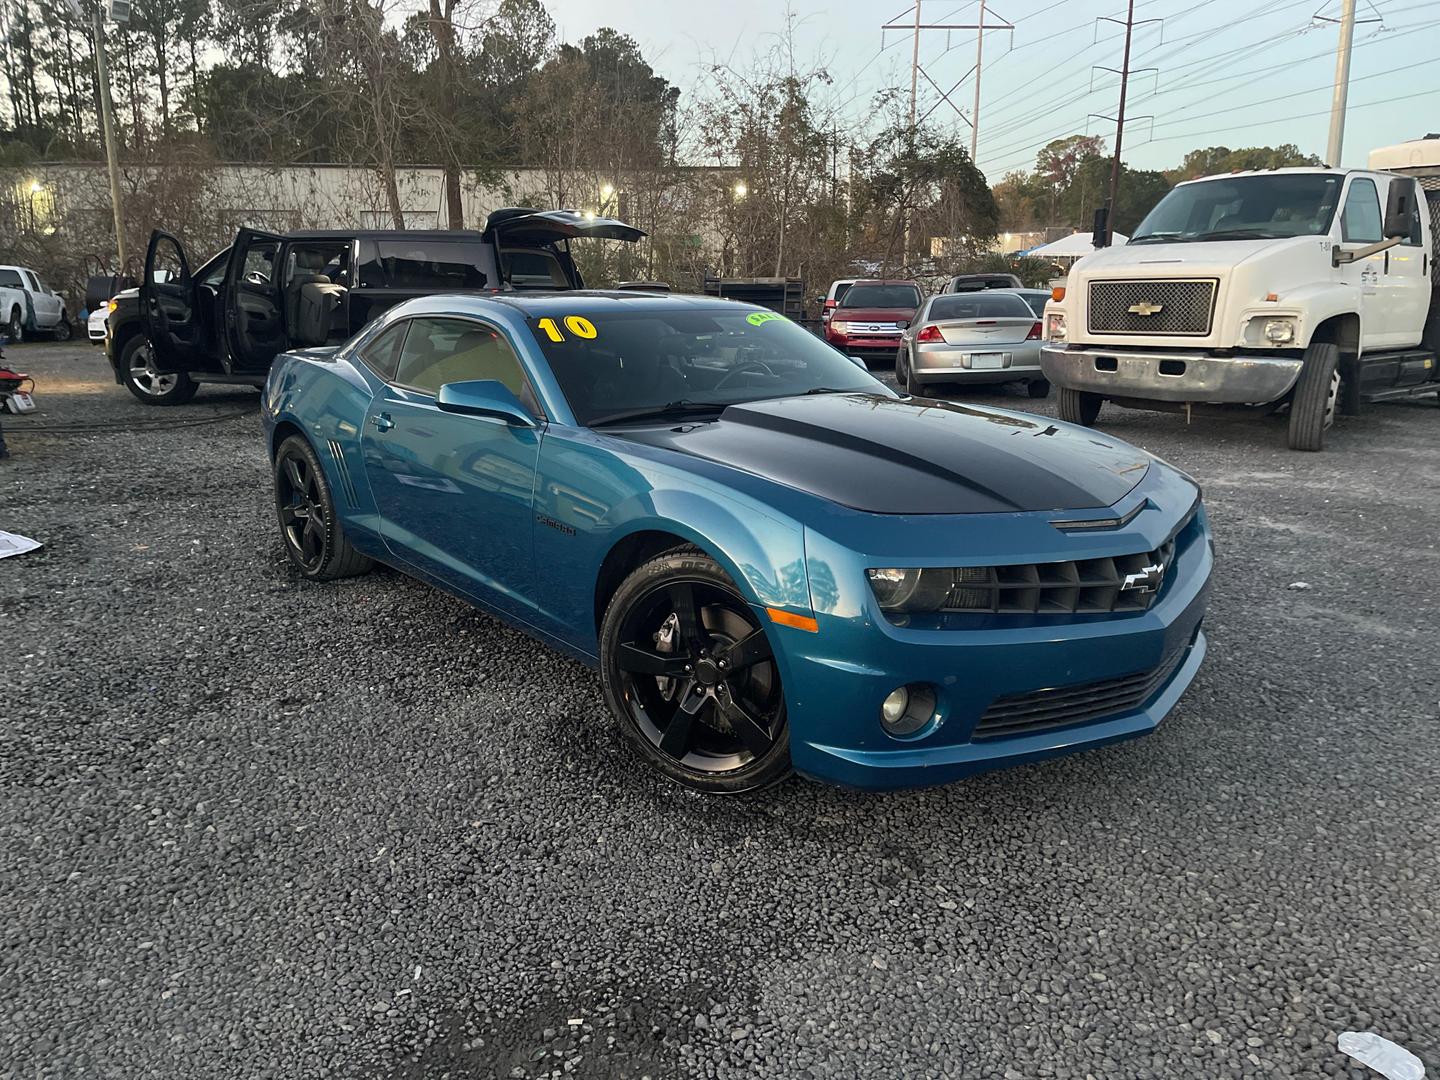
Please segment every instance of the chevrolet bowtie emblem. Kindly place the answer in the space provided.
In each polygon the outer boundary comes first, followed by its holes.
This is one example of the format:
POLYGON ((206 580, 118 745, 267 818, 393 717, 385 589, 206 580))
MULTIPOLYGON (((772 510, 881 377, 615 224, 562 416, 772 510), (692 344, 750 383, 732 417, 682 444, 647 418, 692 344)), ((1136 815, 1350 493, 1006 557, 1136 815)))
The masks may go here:
POLYGON ((1164 306, 1160 304, 1155 304, 1147 302, 1140 302, 1130 306, 1127 310, 1131 313, 1143 316, 1149 316, 1163 311, 1164 306))

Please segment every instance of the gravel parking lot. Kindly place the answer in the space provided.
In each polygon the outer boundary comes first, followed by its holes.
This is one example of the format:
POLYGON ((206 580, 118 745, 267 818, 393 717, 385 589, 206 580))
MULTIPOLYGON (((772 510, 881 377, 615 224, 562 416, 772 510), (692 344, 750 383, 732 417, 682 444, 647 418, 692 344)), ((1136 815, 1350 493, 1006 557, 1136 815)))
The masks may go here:
MULTIPOLYGON (((388 570, 329 586, 300 583, 275 538, 254 391, 212 387, 183 409, 147 409, 112 383, 100 351, 82 345, 21 345, 9 360, 37 375, 39 414, 2 419, 14 458, 0 465, 0 527, 44 540, 45 549, 0 563, 6 672, 0 750, 0 876, 7 908, 0 971, 0 1075, 19 1077, 974 1077, 978 1078, 1361 1077, 1334 1048, 1338 1031, 1374 1029, 1440 1066, 1439 735, 1435 641, 1440 622, 1440 410, 1431 402, 1377 407, 1340 427, 1321 456, 1287 452, 1281 421, 1232 423, 1111 410, 1101 425, 1195 474, 1206 490, 1220 552, 1207 664, 1174 715, 1149 739, 934 790, 873 797, 793 781, 750 801, 703 800, 659 781, 619 741, 591 672, 455 601, 388 570)), ((1017 409, 1044 407, 1015 390, 971 396, 1017 409)))

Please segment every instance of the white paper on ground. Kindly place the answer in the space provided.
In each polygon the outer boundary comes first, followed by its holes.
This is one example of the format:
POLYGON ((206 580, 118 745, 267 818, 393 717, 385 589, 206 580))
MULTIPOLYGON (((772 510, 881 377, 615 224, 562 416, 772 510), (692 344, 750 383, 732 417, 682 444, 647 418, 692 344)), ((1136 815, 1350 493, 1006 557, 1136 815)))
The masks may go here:
POLYGON ((1339 1050, 1391 1080, 1424 1080, 1425 1068, 1420 1059, 1406 1049, 1372 1032, 1358 1032, 1348 1031, 1340 1034, 1337 1040, 1339 1050))
POLYGON ((38 541, 19 535, 0 530, 0 558, 16 555, 40 548, 42 544, 38 541))

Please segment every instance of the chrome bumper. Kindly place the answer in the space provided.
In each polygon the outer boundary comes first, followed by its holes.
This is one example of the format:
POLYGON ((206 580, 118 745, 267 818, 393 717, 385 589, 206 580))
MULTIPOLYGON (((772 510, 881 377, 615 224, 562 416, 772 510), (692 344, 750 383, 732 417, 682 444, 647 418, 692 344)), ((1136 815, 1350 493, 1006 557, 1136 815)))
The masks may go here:
POLYGON ((1255 404, 1273 402, 1288 393, 1298 378, 1302 364, 1300 358, 1258 355, 1213 356, 1205 353, 1180 351, 1148 352, 1114 351, 1091 345, 1063 347, 1046 345, 1041 352, 1041 365, 1047 379, 1054 385, 1119 398, 1135 398, 1166 401, 1255 404), (1161 362, 1166 362, 1166 372, 1161 371, 1161 362))

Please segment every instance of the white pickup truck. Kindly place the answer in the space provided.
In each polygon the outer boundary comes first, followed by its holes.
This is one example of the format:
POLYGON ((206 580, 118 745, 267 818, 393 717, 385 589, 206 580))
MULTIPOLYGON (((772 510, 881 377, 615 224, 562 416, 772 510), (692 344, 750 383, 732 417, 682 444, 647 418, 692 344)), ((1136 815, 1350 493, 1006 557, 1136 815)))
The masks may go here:
POLYGON ((1046 308, 1042 370, 1055 388, 1061 419, 1093 426, 1105 401, 1136 408, 1183 411, 1187 416, 1215 410, 1289 411, 1289 445, 1296 450, 1320 450, 1336 414, 1354 414, 1362 403, 1440 393, 1440 277, 1435 236, 1440 227, 1440 136, 1374 151, 1370 169, 1291 168, 1213 176, 1179 184, 1156 205, 1127 243, 1081 258, 1046 308))
POLYGON ((0 265, 0 332, 12 343, 39 333, 51 334, 56 340, 68 340, 73 329, 63 298, 48 288, 30 268, 12 265, 0 265))

